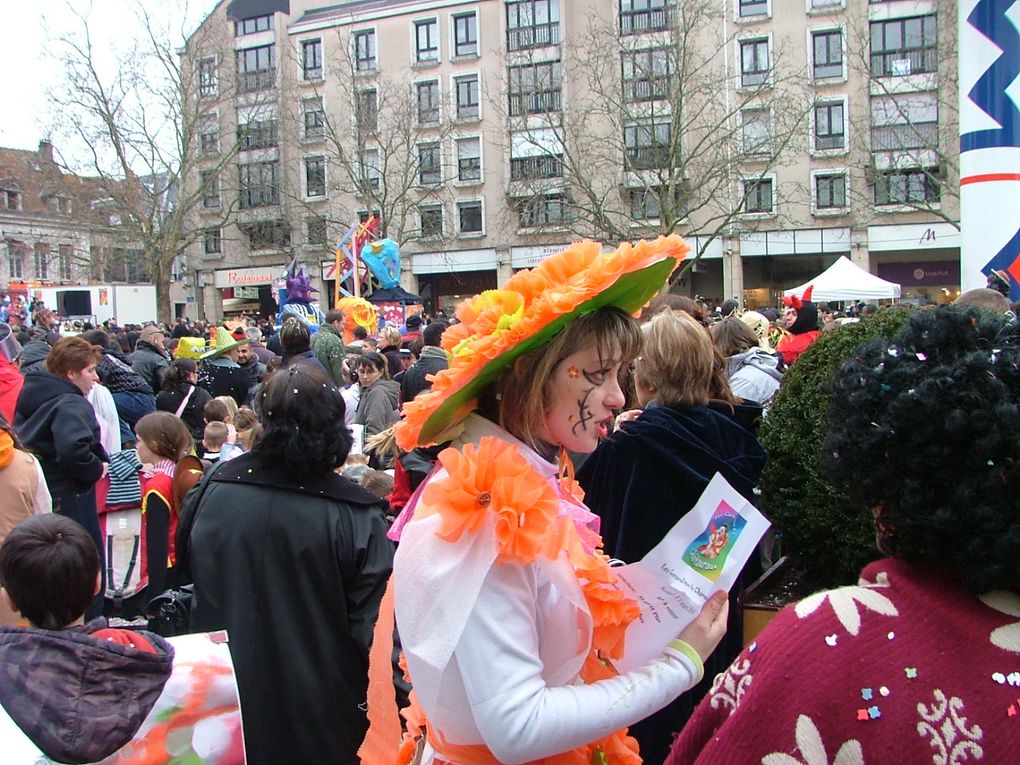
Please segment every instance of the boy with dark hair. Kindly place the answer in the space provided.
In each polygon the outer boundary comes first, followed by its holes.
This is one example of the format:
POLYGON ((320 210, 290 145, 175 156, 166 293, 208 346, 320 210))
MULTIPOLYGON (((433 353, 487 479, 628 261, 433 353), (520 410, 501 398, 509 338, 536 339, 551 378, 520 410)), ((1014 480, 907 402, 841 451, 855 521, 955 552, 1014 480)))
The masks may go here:
POLYGON ((11 607, 29 621, 29 627, 0 627, 0 665, 19 669, 0 674, 0 728, 3 732, 5 757, 18 748, 12 739, 22 736, 53 760, 61 762, 98 762, 130 742, 158 699, 172 670, 174 649, 156 634, 110 628, 102 617, 84 624, 83 614, 100 588, 100 561, 92 538, 80 525, 62 515, 50 514, 30 518, 14 528, 0 548, 0 592, 11 607))

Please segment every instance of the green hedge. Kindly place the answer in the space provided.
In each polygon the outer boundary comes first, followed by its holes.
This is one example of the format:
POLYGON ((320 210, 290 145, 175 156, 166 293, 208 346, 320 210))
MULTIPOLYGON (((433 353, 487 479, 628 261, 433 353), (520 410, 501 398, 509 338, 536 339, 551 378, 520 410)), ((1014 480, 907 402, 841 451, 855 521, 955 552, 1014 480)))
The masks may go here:
POLYGON ((761 484, 761 507, 781 536, 782 551, 801 574, 805 587, 812 589, 855 583, 863 566, 881 555, 875 546, 871 511, 867 508, 854 507, 829 483, 822 462, 822 449, 830 396, 828 384, 842 362, 867 340, 877 336, 891 338, 905 323, 912 309, 906 306, 882 311, 859 322, 825 333, 790 367, 762 425, 759 437, 769 456, 761 484))

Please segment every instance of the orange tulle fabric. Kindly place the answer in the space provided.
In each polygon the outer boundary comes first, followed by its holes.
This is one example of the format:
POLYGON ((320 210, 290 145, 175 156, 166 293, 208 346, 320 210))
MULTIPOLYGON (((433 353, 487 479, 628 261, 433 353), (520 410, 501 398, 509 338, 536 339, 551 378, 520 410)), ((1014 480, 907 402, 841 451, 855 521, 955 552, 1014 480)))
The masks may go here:
MULTIPOLYGON (((403 406, 404 419, 395 426, 396 441, 405 452, 423 444, 420 435, 425 424, 440 405, 467 385, 486 365, 521 343, 534 337, 552 322, 574 311, 612 286, 622 274, 641 270, 667 257, 681 260, 690 249, 677 234, 655 240, 621 244, 617 250, 603 253, 599 243, 589 240, 578 242, 544 261, 534 269, 519 272, 510 278, 503 289, 486 291, 459 306, 456 313, 459 322, 443 333, 442 344, 450 360, 449 367, 436 375, 430 392, 421 394, 403 406)), ((455 415, 462 418, 474 406, 462 408, 455 415)))
MULTIPOLYGON (((539 555, 554 561, 564 552, 574 569, 593 620, 592 648, 579 674, 586 684, 617 675, 610 661, 623 655, 625 628, 640 615, 638 605, 617 589, 609 560, 601 551, 587 552, 571 518, 559 514, 560 501, 573 501, 567 490, 572 488, 571 478, 556 479, 560 492, 521 454, 517 446, 487 436, 476 447, 468 443, 461 451, 448 447, 438 458, 448 474, 431 480, 425 490, 416 518, 440 515, 439 537, 451 542, 480 531, 491 513, 495 515, 498 550, 497 563, 532 563, 539 555)), ((464 765, 497 765, 494 755, 483 745, 454 745, 444 740, 440 732, 430 727, 415 697, 410 708, 401 712, 408 724, 397 755, 388 762, 407 763, 413 755, 416 741, 424 730, 439 760, 464 765)), ((539 761, 543 765, 640 765, 637 742, 622 729, 601 740, 539 761)), ((385 760, 363 758, 364 765, 375 765, 385 760)))
POLYGON ((363 298, 357 297, 344 297, 337 304, 337 308, 344 314, 344 341, 348 343, 352 342, 354 338, 353 333, 356 327, 362 327, 371 334, 377 330, 377 315, 375 307, 369 302, 363 298))

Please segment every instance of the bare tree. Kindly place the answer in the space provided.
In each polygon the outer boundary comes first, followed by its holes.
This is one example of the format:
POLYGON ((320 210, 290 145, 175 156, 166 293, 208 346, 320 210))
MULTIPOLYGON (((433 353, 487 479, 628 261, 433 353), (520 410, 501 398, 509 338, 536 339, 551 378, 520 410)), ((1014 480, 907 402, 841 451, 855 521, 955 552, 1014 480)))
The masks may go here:
POLYGON ((449 203, 449 181, 456 165, 449 140, 456 121, 446 112, 439 78, 427 85, 376 71, 374 46, 353 39, 348 30, 336 30, 336 44, 328 47, 336 53, 324 62, 331 88, 347 101, 338 108, 323 110, 320 96, 301 101, 297 124, 303 139, 320 138, 332 188, 340 202, 329 211, 343 227, 367 212, 380 218, 379 233, 402 244, 416 239, 443 240, 451 230, 440 223, 449 203))
POLYGON ((689 270, 715 237, 757 224, 739 216, 755 210, 745 200, 744 181, 749 178, 770 184, 769 175, 792 152, 802 147, 809 104, 803 73, 785 65, 779 48, 745 49, 724 22, 726 5, 695 0, 612 19, 593 19, 579 36, 562 44, 562 61, 543 61, 530 54, 511 54, 502 106, 509 118, 511 169, 507 207, 521 228, 553 224, 574 234, 618 241, 642 235, 680 231, 699 235, 700 251, 685 264, 689 270), (755 64, 741 73, 742 54, 755 64), (566 83, 567 100, 561 104, 561 83, 566 83))
POLYGON ((92 177, 108 198, 102 202, 126 249, 142 253, 144 270, 156 288, 158 317, 167 322, 171 314, 169 287, 175 260, 191 245, 203 239, 209 230, 217 230, 231 217, 233 195, 223 194, 219 185, 236 151, 236 141, 209 131, 209 112, 224 90, 218 72, 190 68, 189 63, 203 60, 194 51, 223 49, 223 41, 207 39, 210 32, 201 30, 189 38, 184 29, 168 29, 151 16, 140 1, 131 8, 140 20, 143 35, 115 54, 115 61, 104 66, 103 60, 110 52, 98 50, 90 32, 88 15, 69 3, 66 11, 76 20, 76 29, 54 41, 51 52, 63 70, 62 82, 50 92, 56 131, 84 150, 84 158, 65 162, 74 172, 92 177), (202 227, 187 225, 199 209, 213 214, 202 227), (190 186, 183 180, 193 177, 202 181, 190 186), (190 55, 179 56, 182 42, 190 55), (214 196, 224 201, 213 207, 214 196), (204 175, 197 172, 201 161, 204 175))
POLYGON ((848 200, 860 220, 874 219, 877 207, 892 205, 902 209, 928 213, 959 229, 958 98, 955 57, 944 53, 957 51, 956 6, 948 0, 938 0, 933 14, 906 19, 876 20, 859 19, 847 28, 847 66, 866 87, 867 106, 851 112, 850 124, 854 155, 865 157, 865 186, 850 185, 859 190, 848 200))

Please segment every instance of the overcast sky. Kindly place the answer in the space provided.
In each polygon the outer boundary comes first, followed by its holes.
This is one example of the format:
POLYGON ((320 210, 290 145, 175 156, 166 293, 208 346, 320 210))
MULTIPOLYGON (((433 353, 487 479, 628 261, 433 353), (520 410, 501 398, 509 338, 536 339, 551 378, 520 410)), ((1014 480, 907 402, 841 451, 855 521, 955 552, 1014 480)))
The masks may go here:
MULTIPOLYGON (((114 52, 140 31, 132 0, 0 0, 0 102, 3 106, 0 121, 0 146, 33 150, 46 135, 52 119, 46 93, 61 82, 59 67, 45 54, 50 41, 73 29, 77 22, 67 11, 69 5, 90 19, 89 27, 94 44, 113 59, 114 52)), ((137 0, 151 13, 179 28, 186 20, 191 30, 215 5, 217 0, 137 0)))

